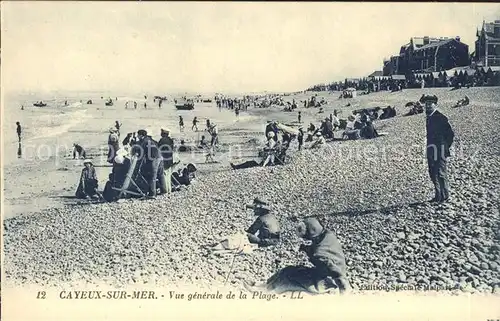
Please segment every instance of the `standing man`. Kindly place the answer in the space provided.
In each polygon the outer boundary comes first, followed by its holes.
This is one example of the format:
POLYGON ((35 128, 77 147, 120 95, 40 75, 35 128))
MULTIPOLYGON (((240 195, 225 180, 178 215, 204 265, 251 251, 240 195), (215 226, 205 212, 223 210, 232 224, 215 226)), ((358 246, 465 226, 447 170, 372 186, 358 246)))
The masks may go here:
POLYGON ((195 116, 192 122, 192 128, 193 132, 194 130, 198 131, 198 127, 197 126, 198 120, 196 116, 195 116))
POLYGON ((437 110, 437 104, 438 98, 435 96, 423 96, 420 101, 425 103, 427 140, 427 146, 426 151, 429 173, 431 179, 435 188, 435 195, 431 202, 444 202, 448 200, 449 196, 449 184, 447 176, 447 159, 450 155, 450 148, 454 139, 454 133, 449 122, 447 117, 437 110))
POLYGON ((21 137, 22 131, 21 127, 20 122, 16 122, 17 128, 18 141, 21 142, 21 137))
POLYGON ((162 127, 161 132, 161 138, 158 144, 161 155, 163 159, 163 167, 166 184, 166 192, 169 193, 171 192, 171 181, 172 169, 174 165, 173 162, 173 153, 174 143, 171 137, 169 136, 170 130, 162 127))
POLYGON ((304 134, 303 129, 301 126, 299 129, 298 137, 297 135, 298 145, 298 150, 300 151, 302 149, 304 138, 304 134))
POLYGON ((160 193, 163 194, 167 192, 164 171, 163 159, 161 155, 156 142, 148 135, 146 130, 141 129, 137 133, 139 140, 139 144, 133 146, 132 154, 139 154, 139 162, 142 162, 142 170, 144 177, 148 182, 149 188, 149 196, 156 197, 156 181, 158 178, 160 185, 160 193))

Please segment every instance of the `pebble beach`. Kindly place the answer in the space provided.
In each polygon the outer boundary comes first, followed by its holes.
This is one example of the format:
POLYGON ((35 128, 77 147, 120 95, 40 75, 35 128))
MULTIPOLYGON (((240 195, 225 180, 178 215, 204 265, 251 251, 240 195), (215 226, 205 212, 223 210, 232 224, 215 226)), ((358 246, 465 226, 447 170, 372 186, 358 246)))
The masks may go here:
MULTIPOLYGON (((447 88, 411 89, 393 93, 380 92, 349 99, 338 99, 338 93, 319 92, 318 97, 327 100, 324 114, 317 114, 318 108, 304 109, 300 101, 313 96, 312 92, 284 97, 285 101, 297 100, 305 127, 311 122, 317 123, 336 109, 341 112, 339 118, 345 118, 356 108, 395 106, 398 114, 396 118, 374 121, 375 128, 386 135, 372 140, 334 141, 318 150, 305 149, 298 152, 294 141, 288 163, 284 166, 231 170, 229 163, 248 160, 263 142, 265 122, 272 119, 296 126, 297 112, 282 112, 283 107, 251 108, 237 119, 228 109, 220 111, 214 106, 201 106, 194 111, 200 117, 209 117, 219 123, 222 148, 215 164, 199 164, 199 175, 192 185, 180 191, 151 200, 127 200, 118 203, 80 204, 62 197, 73 195, 81 166, 61 156, 56 166, 52 158, 41 163, 34 160, 22 162, 14 158, 4 163, 4 262, 5 286, 107 283, 118 287, 133 284, 178 285, 187 284, 202 287, 230 286, 240 288, 244 281, 263 282, 280 268, 307 262, 307 258, 298 251, 299 241, 295 233, 295 225, 302 217, 317 216, 326 227, 336 232, 346 255, 349 279, 355 291, 376 287, 423 287, 441 289, 455 293, 500 293, 500 133, 500 86, 451 90, 447 88), (423 93, 439 96, 439 108, 449 119, 456 136, 449 164, 451 200, 438 206, 427 203, 433 193, 425 158, 425 114, 403 117, 407 110, 405 103, 418 100, 423 93), (257 195, 269 199, 283 229, 282 241, 278 246, 235 258, 213 255, 206 247, 223 237, 248 227, 255 218, 243 206, 257 195), (470 98, 471 104, 457 109, 451 106, 465 95, 470 98), (231 148, 238 148, 238 154, 229 152, 231 148)), ((79 112, 81 122, 56 136, 30 137, 32 141, 43 140, 44 144, 70 144, 75 140, 87 142, 91 151, 106 143, 107 131, 116 118, 124 123, 124 132, 132 132, 143 126, 157 130, 164 124, 160 110, 127 111, 118 103, 115 110, 97 110, 95 106, 79 112)), ((173 130, 173 137, 177 140, 184 136, 187 142, 196 141, 198 134, 190 130, 191 113, 185 117, 186 135, 173 130)), ((200 162, 198 158, 178 156, 182 162, 200 162)), ((98 172, 104 186, 108 168, 98 172)), ((177 114, 173 113, 168 125, 175 127, 177 114)))

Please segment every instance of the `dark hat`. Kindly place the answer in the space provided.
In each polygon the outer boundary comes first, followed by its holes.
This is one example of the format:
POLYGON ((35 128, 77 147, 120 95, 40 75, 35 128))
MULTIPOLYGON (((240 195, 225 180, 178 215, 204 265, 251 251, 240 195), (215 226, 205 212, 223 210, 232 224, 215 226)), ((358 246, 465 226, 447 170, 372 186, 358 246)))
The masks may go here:
POLYGON ((424 103, 428 101, 430 102, 437 103, 438 101, 438 100, 437 96, 433 95, 432 96, 428 95, 424 95, 420 98, 420 102, 424 103))
POLYGON ((191 163, 189 163, 186 167, 188 171, 188 172, 193 173, 197 171, 197 169, 195 165, 191 163))
POLYGON ((147 131, 143 129, 137 131, 137 135, 142 136, 147 136, 147 131))
POLYGON ((270 207, 268 202, 261 198, 257 197, 253 200, 252 204, 247 204, 246 207, 249 208, 253 208, 257 207, 265 210, 270 211, 270 207))

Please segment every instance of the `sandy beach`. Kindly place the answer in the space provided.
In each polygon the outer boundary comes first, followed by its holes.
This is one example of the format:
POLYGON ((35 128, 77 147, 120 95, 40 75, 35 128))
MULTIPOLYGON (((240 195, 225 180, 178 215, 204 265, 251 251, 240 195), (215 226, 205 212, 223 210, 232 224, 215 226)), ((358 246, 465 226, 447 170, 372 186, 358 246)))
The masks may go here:
MULTIPOLYGON (((61 132, 53 136, 37 135, 35 115, 20 120, 33 135, 25 139, 24 144, 70 145, 77 140, 92 152, 106 143, 107 131, 116 119, 123 122, 123 132, 131 132, 143 127, 158 132, 160 126, 172 126, 174 140, 194 141, 199 134, 189 130, 193 115, 212 118, 220 127, 220 138, 224 152, 217 155, 217 164, 203 164, 202 158, 178 156, 182 163, 196 162, 200 173, 193 185, 181 191, 152 200, 130 200, 120 203, 80 205, 67 197, 74 195, 81 165, 60 155, 41 161, 14 158, 18 144, 4 142, 5 207, 4 212, 5 273, 7 284, 54 284, 82 282, 121 285, 136 283, 221 285, 227 278, 231 286, 240 287, 242 280, 264 281, 279 267, 304 262, 307 258, 296 251, 298 241, 293 229, 297 218, 314 215, 337 233, 346 253, 350 281, 357 290, 369 284, 421 284, 468 292, 498 293, 500 289, 499 245, 500 146, 497 128, 500 121, 500 87, 451 90, 447 88, 413 89, 395 93, 381 92, 350 99, 338 99, 338 93, 317 93, 328 102, 322 115, 317 108, 305 109, 300 102, 314 93, 283 97, 285 101, 297 100, 305 128, 311 121, 316 124, 336 109, 341 111, 340 118, 345 118, 354 109, 389 105, 397 107, 398 116, 392 119, 375 121, 375 127, 388 135, 371 140, 329 142, 323 149, 292 152, 288 165, 232 171, 228 163, 249 160, 263 141, 266 119, 296 125, 297 112, 283 112, 281 107, 249 109, 237 120, 233 112, 202 104, 191 112, 176 112, 172 107, 126 110, 119 104, 109 110, 100 105, 86 106, 61 121, 61 132), (428 205, 432 189, 425 160, 425 115, 401 116, 408 111, 404 103, 417 100, 423 93, 438 95, 440 110, 447 115, 455 131, 456 139, 449 169, 452 195, 451 202, 441 205, 428 205), (271 201, 284 230, 282 243, 275 248, 238 259, 230 272, 228 258, 211 256, 203 246, 249 225, 254 217, 242 206, 256 195, 263 195, 271 201), (450 107, 467 93, 472 104, 461 108, 450 107), (176 118, 183 113, 187 129, 182 135, 178 132, 176 118), (241 150, 238 159, 229 147, 241 150)), ((109 169, 103 167, 98 173, 102 189, 109 169)), ((16 131, 13 122, 5 131, 16 131)), ((36 113, 27 108, 23 114, 36 113)), ((290 149, 297 149, 295 141, 290 149)))
MULTIPOLYGON (((120 96, 113 106, 104 106, 104 100, 95 95, 91 96, 81 94, 84 104, 89 97, 96 103, 90 105, 85 104, 75 107, 52 107, 40 108, 29 106, 20 111, 20 102, 12 102, 6 106, 13 111, 5 111, 5 124, 12 124, 3 128, 4 140, 5 214, 6 218, 23 213, 27 214, 69 203, 73 204, 77 201, 71 199, 75 192, 82 166, 82 160, 72 160, 72 143, 80 143, 92 157, 96 165, 106 165, 107 143, 108 128, 113 127, 116 119, 122 123, 122 140, 128 132, 135 132, 140 129, 147 129, 154 138, 159 139, 160 127, 170 128, 177 144, 183 139, 189 144, 195 144, 204 135, 209 138, 208 132, 204 131, 206 117, 226 131, 236 127, 244 132, 238 124, 251 121, 253 117, 249 115, 241 115, 238 120, 230 110, 218 110, 213 103, 198 103, 195 111, 177 111, 172 103, 164 104, 160 110, 151 99, 146 100, 149 106, 146 110, 142 105, 145 98, 120 96), (22 149, 22 158, 17 157, 18 146, 15 121, 20 121, 23 128, 22 149), (179 137, 178 117, 183 115, 186 127, 184 133, 179 137), (191 121, 195 115, 200 120, 198 133, 191 130, 191 121), (125 110, 125 101, 138 101, 139 107, 135 110, 132 105, 125 110), (47 176, 48 180, 39 179, 40 175, 47 176)), ((184 163, 204 161, 202 153, 190 155, 177 155, 176 160, 180 160, 184 163)), ((109 168, 98 167, 98 175, 102 189, 108 177, 109 168)), ((223 142, 226 146, 239 138, 244 140, 245 136, 240 133, 229 137, 223 142)))

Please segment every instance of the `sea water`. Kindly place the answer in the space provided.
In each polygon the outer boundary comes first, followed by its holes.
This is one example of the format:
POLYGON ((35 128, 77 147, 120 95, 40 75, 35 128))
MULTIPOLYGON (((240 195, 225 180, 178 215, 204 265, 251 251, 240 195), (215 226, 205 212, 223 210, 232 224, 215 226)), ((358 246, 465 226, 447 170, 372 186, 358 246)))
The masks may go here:
POLYGON ((210 140, 209 134, 205 131, 207 118, 212 123, 216 123, 219 129, 234 126, 237 121, 241 121, 245 116, 236 117, 233 111, 217 108, 215 102, 209 103, 195 103, 195 110, 181 111, 176 109, 173 101, 164 102, 160 108, 151 96, 146 98, 142 95, 129 95, 113 96, 108 93, 87 92, 83 93, 70 92, 66 93, 37 94, 28 93, 16 94, 8 94, 3 97, 2 146, 4 165, 39 159, 47 159, 51 157, 66 157, 71 153, 73 142, 81 145, 87 150, 104 150, 107 146, 107 139, 110 127, 114 127, 115 121, 122 123, 120 139, 124 139, 127 133, 136 132, 140 129, 145 129, 154 139, 159 140, 161 128, 169 128, 172 136, 178 140, 183 139, 188 143, 196 144, 204 134, 206 139, 210 140), (18 157, 18 140, 16 130, 16 121, 21 122, 22 130, 22 157, 18 157), (192 131, 192 120, 196 116, 198 120, 198 131, 192 131), (42 101, 47 103, 48 107, 34 107, 33 102, 42 101), (179 126, 179 115, 184 118, 184 129, 182 133, 179 126), (112 98, 114 106, 105 106, 106 98, 112 98), (125 107, 127 101, 135 101, 139 104, 135 110, 132 102, 125 107), (91 99, 93 104, 85 103, 91 99), (145 102, 148 108, 143 108, 145 102))

